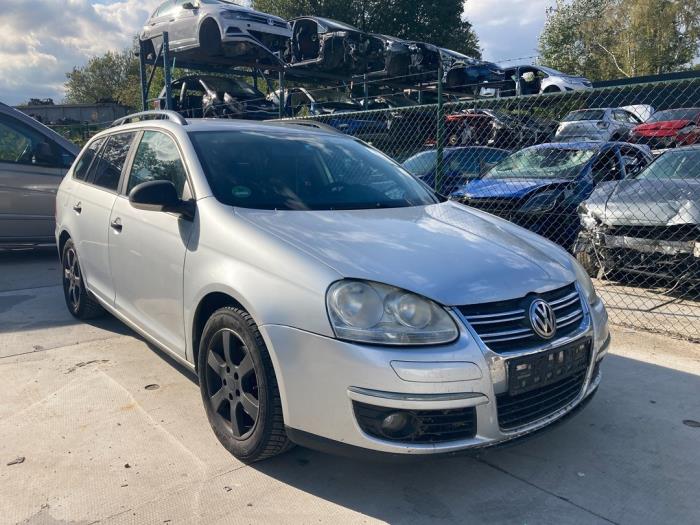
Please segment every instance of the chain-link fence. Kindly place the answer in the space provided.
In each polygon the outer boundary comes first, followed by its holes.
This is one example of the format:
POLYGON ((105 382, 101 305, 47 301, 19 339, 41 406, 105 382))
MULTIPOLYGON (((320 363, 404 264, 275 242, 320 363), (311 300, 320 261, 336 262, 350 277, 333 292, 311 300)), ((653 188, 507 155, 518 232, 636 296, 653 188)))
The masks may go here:
POLYGON ((485 96, 474 100, 421 105, 412 103, 406 93, 364 96, 344 102, 338 99, 310 104, 297 103, 293 88, 288 93, 288 103, 296 116, 310 115, 313 119, 373 144, 446 197, 501 217, 547 237, 574 255, 594 279, 615 323, 700 340, 700 78, 519 97, 485 96), (351 111, 359 105, 366 111, 351 111))

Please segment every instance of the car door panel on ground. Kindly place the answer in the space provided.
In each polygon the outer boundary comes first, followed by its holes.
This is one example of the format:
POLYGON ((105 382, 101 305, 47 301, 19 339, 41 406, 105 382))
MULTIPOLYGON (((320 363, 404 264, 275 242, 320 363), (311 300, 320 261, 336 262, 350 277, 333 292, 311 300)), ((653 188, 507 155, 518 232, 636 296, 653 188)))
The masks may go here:
POLYGON ((9 115, 1 114, 0 119, 0 242, 11 242, 15 240, 25 242, 53 242, 54 228, 55 195, 59 183, 75 157, 43 134, 9 115))
POLYGON ((184 356, 185 342, 183 304, 183 271, 188 242, 196 223, 173 213, 137 209, 129 202, 128 193, 140 183, 155 180, 169 180, 173 182, 181 196, 187 199, 191 195, 179 151, 173 139, 161 132, 145 131, 134 153, 129 175, 121 193, 114 204, 109 222, 109 262, 116 291, 115 307, 133 323, 143 330, 161 335, 160 343, 184 356))
POLYGON ((123 169, 126 164, 130 146, 136 136, 134 132, 116 134, 106 139, 99 140, 92 144, 76 164, 74 175, 80 185, 79 191, 74 192, 69 203, 70 213, 74 213, 72 235, 76 240, 84 276, 92 293, 110 305, 114 302, 114 287, 109 265, 108 239, 109 217, 116 198, 123 169))

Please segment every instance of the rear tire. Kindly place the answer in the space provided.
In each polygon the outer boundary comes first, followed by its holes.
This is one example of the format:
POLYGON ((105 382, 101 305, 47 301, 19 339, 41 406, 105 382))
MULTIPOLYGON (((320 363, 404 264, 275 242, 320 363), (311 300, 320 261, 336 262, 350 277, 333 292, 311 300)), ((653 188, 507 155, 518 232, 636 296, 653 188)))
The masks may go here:
POLYGON ((206 413, 214 433, 222 445, 233 455, 240 460, 247 463, 263 460, 282 453, 293 447, 285 432, 280 395, 270 356, 263 339, 252 317, 241 308, 225 307, 214 312, 205 325, 201 339, 198 358, 198 370, 200 389, 206 413))
POLYGON ((62 268, 62 277, 64 296, 69 312, 75 317, 82 320, 92 319, 104 315, 105 311, 86 288, 82 271, 79 262, 76 248, 72 240, 68 239, 64 245, 61 258, 62 268))

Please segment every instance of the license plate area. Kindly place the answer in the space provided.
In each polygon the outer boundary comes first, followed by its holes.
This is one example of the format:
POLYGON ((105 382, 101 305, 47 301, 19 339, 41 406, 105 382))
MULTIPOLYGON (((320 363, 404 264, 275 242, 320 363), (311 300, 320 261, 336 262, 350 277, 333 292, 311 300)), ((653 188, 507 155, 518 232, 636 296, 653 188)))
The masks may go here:
POLYGON ((591 342, 589 338, 565 346, 531 355, 512 359, 508 361, 508 391, 511 396, 520 394, 552 384, 587 369, 590 362, 590 354, 591 342))

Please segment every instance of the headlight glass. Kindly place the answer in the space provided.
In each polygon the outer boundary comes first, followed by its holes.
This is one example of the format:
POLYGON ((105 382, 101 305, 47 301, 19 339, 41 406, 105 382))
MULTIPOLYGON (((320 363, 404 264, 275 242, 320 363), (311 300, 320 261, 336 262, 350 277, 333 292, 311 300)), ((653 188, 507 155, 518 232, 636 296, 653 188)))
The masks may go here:
POLYGON ((531 213, 545 213, 550 211, 555 208, 558 200, 559 194, 557 191, 546 191, 534 195, 527 200, 522 207, 520 211, 531 213))
POLYGON ((593 305, 600 300, 596 292, 591 278, 578 262, 576 259, 570 256, 572 267, 575 273, 577 282, 578 282, 589 304, 593 305))
POLYGON ((373 282, 354 280, 343 280, 335 283, 328 289, 327 302, 330 321, 337 338, 372 344, 403 345, 428 345, 449 343, 455 340, 459 334, 456 324, 446 310, 434 302, 418 295, 391 286, 373 282))

